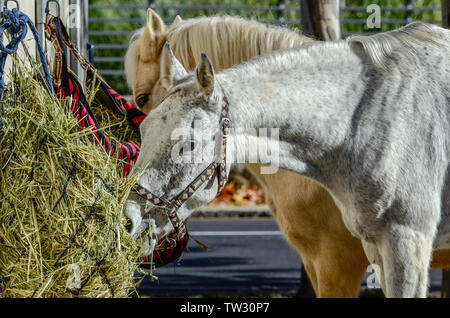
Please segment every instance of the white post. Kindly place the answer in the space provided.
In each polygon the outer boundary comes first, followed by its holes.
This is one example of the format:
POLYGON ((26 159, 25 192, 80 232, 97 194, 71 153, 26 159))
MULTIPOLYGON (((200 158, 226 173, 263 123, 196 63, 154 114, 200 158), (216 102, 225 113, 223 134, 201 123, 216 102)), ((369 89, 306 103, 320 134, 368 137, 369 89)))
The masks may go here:
MULTIPOLYGON (((79 50, 82 55, 87 56, 88 30, 88 0, 69 0, 66 27, 69 33, 71 40, 75 47, 79 50)), ((70 65, 73 72, 75 72, 80 79, 83 79, 84 71, 75 57, 71 56, 70 65)))
MULTIPOLYGON (((70 38, 75 47, 77 47, 83 55, 86 55, 87 49, 87 38, 88 34, 87 30, 88 8, 88 0, 57 0, 56 2, 59 3, 59 11, 60 17, 68 32, 70 38)), ((46 0, 35 0, 35 23, 39 32, 42 41, 45 42, 45 27, 46 15, 45 11, 48 1, 46 0)), ((82 80, 84 73, 76 58, 70 55, 70 51, 68 51, 68 64, 73 72, 82 80)), ((58 15, 58 7, 54 0, 50 1, 49 6, 50 12, 54 15, 58 15)), ((28 2, 32 3, 32 1, 26 1, 28 2)))
POLYGON ((339 20, 340 12, 340 0, 301 0, 300 3, 301 8, 302 30, 305 35, 311 36, 317 39, 329 41, 341 39, 340 18, 339 20))
MULTIPOLYGON (((17 1, 20 11, 21 11, 30 17, 30 19, 34 20, 35 5, 33 1, 17 1)), ((29 31, 24 41, 27 45, 28 50, 30 54, 34 54, 36 47, 35 43, 33 39, 33 35, 31 31, 29 31)), ((8 73, 11 67, 11 58, 7 58, 4 71, 4 74, 8 73)), ((12 9, 16 7, 16 3, 13 1, 7 1, 7 8, 12 9)), ((22 57, 24 53, 22 46, 20 46, 17 54, 22 57)), ((2 12, 4 7, 6 0, 1 0, 0 2, 1 8, 2 12)), ((1 40, 4 41, 4 45, 6 45, 7 38, 4 35, 1 40)), ((4 76, 4 80, 7 81, 9 77, 4 76)), ((27 61, 27 58, 23 58, 24 61, 27 61)))

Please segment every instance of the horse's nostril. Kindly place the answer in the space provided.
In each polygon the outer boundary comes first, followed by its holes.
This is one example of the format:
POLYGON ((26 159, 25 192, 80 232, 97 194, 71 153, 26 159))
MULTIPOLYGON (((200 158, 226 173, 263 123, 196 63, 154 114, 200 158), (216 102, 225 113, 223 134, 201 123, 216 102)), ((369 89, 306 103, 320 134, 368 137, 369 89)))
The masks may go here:
POLYGON ((142 230, 141 229, 143 226, 143 221, 141 213, 141 206, 135 202, 131 202, 127 204, 125 209, 124 214, 126 218, 126 222, 125 227, 132 237, 136 237, 140 234, 142 230))
POLYGON ((131 219, 127 218, 126 225, 125 223, 125 227, 127 231, 127 232, 131 233, 132 227, 133 225, 131 219))

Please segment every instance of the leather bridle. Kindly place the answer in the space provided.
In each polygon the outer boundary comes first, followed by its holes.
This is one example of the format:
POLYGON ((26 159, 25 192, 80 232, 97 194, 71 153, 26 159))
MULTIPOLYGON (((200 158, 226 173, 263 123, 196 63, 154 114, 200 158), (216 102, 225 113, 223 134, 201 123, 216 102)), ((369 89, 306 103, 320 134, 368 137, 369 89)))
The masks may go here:
POLYGON ((175 230, 172 234, 175 238, 177 240, 181 239, 186 233, 185 222, 180 219, 177 213, 178 209, 205 183, 213 178, 216 171, 219 184, 218 193, 222 190, 225 185, 227 180, 226 165, 226 145, 231 123, 229 117, 229 104, 227 99, 224 95, 222 102, 222 107, 220 116, 221 140, 220 150, 215 159, 205 170, 178 195, 170 201, 154 194, 138 183, 135 187, 136 193, 154 205, 163 208, 175 230))

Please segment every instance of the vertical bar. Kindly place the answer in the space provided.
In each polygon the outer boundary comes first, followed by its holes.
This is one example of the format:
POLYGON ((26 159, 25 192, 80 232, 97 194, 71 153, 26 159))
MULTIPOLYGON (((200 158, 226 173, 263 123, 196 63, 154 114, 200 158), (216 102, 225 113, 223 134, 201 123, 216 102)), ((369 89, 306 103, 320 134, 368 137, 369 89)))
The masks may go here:
MULTIPOLYGON (((82 55, 87 56, 88 30, 88 0, 69 0, 69 8, 68 17, 66 25, 68 29, 69 35, 73 44, 75 45, 82 55)), ((78 61, 75 57, 71 55, 70 60, 70 68, 78 77, 82 79, 84 74, 84 71, 78 61)))
POLYGON ((44 26, 45 24, 45 8, 46 0, 36 0, 35 13, 35 17, 36 17, 35 21, 34 21, 40 37, 42 42, 46 41, 45 40, 44 26))
POLYGON ((1 15, 3 15, 3 13, 4 5, 6 0, 0 0, 0 7, 1 15))
POLYGON ((302 29, 304 34, 322 40, 337 40, 341 38, 340 17, 340 0, 300 0, 301 9, 302 29))
POLYGON ((441 297, 444 298, 450 298, 450 269, 443 269, 442 274, 442 286, 441 297))
POLYGON ((442 5, 442 24, 444 28, 450 28, 450 0, 443 0, 441 1, 442 5))
POLYGON ((284 20, 285 2, 284 0, 278 0, 277 5, 276 13, 276 17, 278 21, 280 24, 284 22, 285 18, 284 20))
MULTIPOLYGON (((450 269, 443 269, 442 274, 442 284, 441 297, 444 298, 450 298, 450 269)), ((450 28, 450 0, 442 0, 441 2, 442 18, 442 26, 445 28, 450 28)))
MULTIPOLYGON (((45 21, 46 17, 45 10, 46 0, 36 0, 35 3, 35 18, 33 22, 34 22, 43 46, 43 47, 45 51, 45 40, 46 42, 45 33, 45 21)), ((36 46, 35 55, 36 57, 39 56, 38 50, 36 46)))
POLYGON ((83 56, 88 56, 88 45, 89 39, 88 30, 89 8, 89 0, 81 0, 81 5, 80 3, 81 11, 81 19, 80 23, 81 23, 80 45, 80 51, 83 56))
POLYGON ((413 22, 412 13, 413 15, 413 5, 412 0, 406 0, 406 9, 405 16, 406 24, 413 22))

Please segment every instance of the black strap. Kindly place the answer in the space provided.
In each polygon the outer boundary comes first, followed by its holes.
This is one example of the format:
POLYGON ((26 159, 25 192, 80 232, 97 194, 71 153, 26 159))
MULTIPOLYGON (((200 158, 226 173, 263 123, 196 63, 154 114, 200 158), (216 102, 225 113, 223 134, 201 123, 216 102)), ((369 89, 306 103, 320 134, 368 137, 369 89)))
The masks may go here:
POLYGON ((63 33, 65 41, 67 45, 70 49, 73 54, 78 60, 81 66, 85 69, 86 73, 86 83, 89 85, 95 81, 96 83, 100 83, 100 89, 96 93, 95 99, 99 101, 102 104, 107 105, 110 109, 119 114, 122 115, 125 113, 121 106, 120 102, 115 99, 110 92, 111 92, 111 88, 109 85, 97 71, 95 67, 90 63, 88 59, 83 56, 75 47, 71 42, 66 29, 61 22, 61 30, 63 33))

